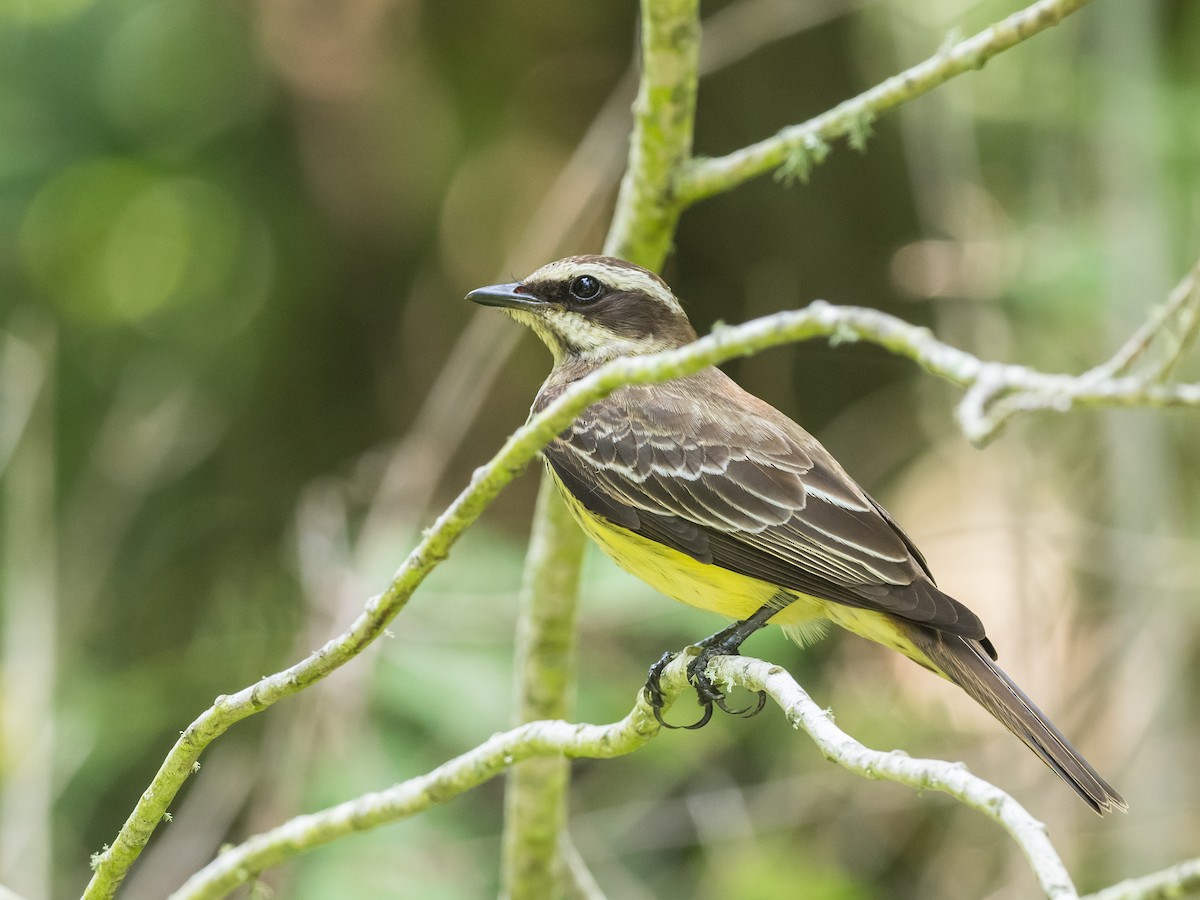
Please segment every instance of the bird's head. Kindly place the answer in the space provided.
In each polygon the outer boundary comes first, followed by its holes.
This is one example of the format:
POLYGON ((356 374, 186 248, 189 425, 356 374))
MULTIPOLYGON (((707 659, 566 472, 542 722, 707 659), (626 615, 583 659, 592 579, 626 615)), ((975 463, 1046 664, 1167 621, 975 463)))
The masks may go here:
POLYGON ((654 273, 624 260, 600 256, 572 256, 547 264, 519 282, 493 285, 473 290, 466 298, 483 305, 498 307, 534 331, 553 353, 556 365, 581 363, 593 366, 621 356, 642 355, 676 347, 694 340, 696 335, 680 303, 666 283, 654 273))

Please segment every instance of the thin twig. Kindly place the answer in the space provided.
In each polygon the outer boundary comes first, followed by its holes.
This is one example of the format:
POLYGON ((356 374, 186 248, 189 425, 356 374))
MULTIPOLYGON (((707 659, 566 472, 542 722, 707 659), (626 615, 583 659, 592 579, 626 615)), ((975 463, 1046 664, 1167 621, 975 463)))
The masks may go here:
POLYGON ((786 127, 775 135, 719 158, 695 158, 681 171, 675 185, 674 199, 683 207, 731 189, 755 177, 777 169, 789 177, 805 178, 809 170, 826 156, 831 141, 848 136, 853 146, 862 146, 877 115, 925 93, 967 71, 981 68, 989 59, 1063 20, 1092 0, 1040 0, 975 35, 935 54, 925 61, 889 78, 871 89, 806 122, 786 127))
POLYGON ((572 900, 605 900, 605 895, 596 880, 568 832, 564 830, 560 836, 560 852, 567 878, 564 887, 564 895, 572 900))
POLYGON ((1114 396, 1112 402, 1096 401, 1104 393, 1120 394, 1125 391, 1129 400, 1137 405, 1140 390, 1160 399, 1144 405, 1192 405, 1194 393, 1187 384, 1164 389, 1162 382, 1178 362, 1194 338, 1200 323, 1200 261, 1172 291, 1167 301, 1154 310, 1145 322, 1109 360, 1076 377, 1055 375, 1059 383, 1051 384, 1043 379, 1034 384, 1022 384, 1023 379, 1009 371, 1010 367, 989 364, 972 385, 957 410, 960 425, 968 438, 977 444, 987 443, 1016 413, 1048 409, 1065 412, 1078 402, 1093 405, 1127 405, 1114 396), (1138 363, 1156 341, 1162 350, 1158 359, 1135 372, 1138 363))
MULTIPOLYGON (((172 900, 196 900, 219 897, 273 865, 338 838, 416 814, 458 796, 529 758, 549 756, 608 758, 624 755, 643 745, 661 729, 641 694, 627 717, 608 726, 573 724, 562 721, 531 722, 495 736, 426 774, 313 814, 300 816, 224 852, 194 875, 172 896, 172 900)), ((680 663, 664 679, 665 691, 677 693, 682 689, 683 667, 680 663)))
POLYGON ((1103 379, 1129 374, 1158 338, 1160 343, 1171 341, 1152 368, 1142 374, 1151 380, 1160 380, 1168 375, 1194 339, 1200 322, 1200 261, 1177 285, 1166 301, 1154 310, 1150 316, 1125 343, 1110 360, 1085 375, 1103 379))

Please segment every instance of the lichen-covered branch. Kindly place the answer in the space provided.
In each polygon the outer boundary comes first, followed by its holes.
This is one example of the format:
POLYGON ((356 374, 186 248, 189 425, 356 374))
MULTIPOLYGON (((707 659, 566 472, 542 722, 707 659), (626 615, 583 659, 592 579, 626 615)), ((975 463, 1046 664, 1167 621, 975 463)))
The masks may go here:
MULTIPOLYGON (((301 816, 222 853, 173 895, 173 900, 215 900, 272 866, 352 832, 370 829, 420 812, 471 789, 517 763, 539 755, 561 758, 609 758, 633 752, 655 736, 660 728, 640 691, 635 707, 623 720, 608 726, 573 725, 560 721, 533 722, 502 734, 425 775, 310 815, 301 816)), ((961 763, 912 758, 900 751, 886 752, 869 749, 837 728, 828 712, 820 708, 784 669, 756 659, 720 656, 711 663, 708 671, 715 681, 767 692, 778 703, 793 726, 806 732, 829 760, 866 777, 891 780, 923 790, 941 790, 998 822, 1022 849, 1047 897, 1063 900, 1078 897, 1068 875, 1043 826, 1002 790, 970 774, 961 763)), ((681 653, 664 672, 662 684, 668 700, 688 689, 684 670, 690 656, 681 653)))
MULTIPOLYGON (((624 755, 643 745, 661 729, 647 703, 640 695, 634 709, 623 719, 606 727, 549 720, 529 723, 496 736, 428 773, 379 792, 365 795, 316 813, 300 816, 224 852, 185 883, 171 900, 197 900, 220 897, 268 868, 335 839, 425 811, 451 799, 500 774, 512 766, 535 757, 608 758, 624 755)), ((664 689, 673 697, 683 689, 683 664, 673 666, 664 678, 664 689)))
POLYGON ((962 763, 909 757, 901 751, 884 752, 868 748, 838 728, 828 710, 820 708, 783 668, 756 659, 745 657, 720 657, 708 669, 720 683, 737 685, 752 690, 764 690, 784 711, 792 726, 805 731, 831 762, 867 778, 895 781, 922 790, 942 791, 998 822, 1021 848, 1046 896, 1058 900, 1075 900, 1077 893, 1063 863, 1048 836, 1044 825, 1033 817, 1014 799, 999 788, 971 774, 962 763))
POLYGON ((780 312, 738 326, 721 328, 687 347, 649 357, 616 361, 594 373, 561 397, 559 402, 572 402, 575 392, 593 386, 606 392, 611 378, 624 383, 646 383, 689 374, 708 364, 715 364, 785 343, 828 336, 832 342, 868 341, 914 361, 927 371, 969 389, 957 413, 965 436, 978 443, 987 440, 1017 411, 1045 410, 1063 412, 1077 406, 1102 407, 1139 407, 1200 406, 1200 384, 1169 384, 1159 381, 1155 373, 1100 378, 1094 371, 1080 375, 1042 373, 1023 366, 985 361, 936 339, 929 330, 878 311, 852 307, 836 307, 818 300, 802 310, 780 312))
POLYGON ((232 725, 315 682, 356 656, 383 631, 434 567, 446 558, 455 542, 495 497, 545 445, 587 407, 625 384, 661 382, 770 347, 816 337, 827 337, 837 342, 866 340, 913 360, 930 372, 970 389, 959 419, 968 436, 980 441, 994 432, 1011 412, 1007 407, 997 416, 990 402, 1007 401, 1021 410, 1043 409, 1062 412, 1074 406, 1200 406, 1200 384, 1165 384, 1154 379, 1131 375, 1112 378, 1041 373, 1022 366, 986 362, 936 339, 928 330, 874 310, 834 306, 818 301, 801 310, 782 312, 736 326, 724 327, 685 347, 655 355, 615 360, 576 383, 514 433, 488 464, 476 470, 469 485, 439 517, 410 554, 385 592, 370 600, 350 628, 299 663, 228 696, 222 696, 181 735, 111 847, 96 855, 94 876, 84 896, 90 898, 111 896, 197 763, 202 750, 232 725))
POLYGON ((812 167, 823 160, 833 140, 846 137, 858 148, 864 144, 872 123, 880 114, 917 97, 970 70, 982 68, 989 59, 1056 24, 1092 0, 1040 0, 971 37, 950 46, 921 63, 891 77, 867 91, 806 122, 786 127, 775 135, 724 156, 715 158, 695 158, 679 172, 673 197, 682 207, 730 190, 748 180, 776 169, 786 176, 804 179, 812 167))

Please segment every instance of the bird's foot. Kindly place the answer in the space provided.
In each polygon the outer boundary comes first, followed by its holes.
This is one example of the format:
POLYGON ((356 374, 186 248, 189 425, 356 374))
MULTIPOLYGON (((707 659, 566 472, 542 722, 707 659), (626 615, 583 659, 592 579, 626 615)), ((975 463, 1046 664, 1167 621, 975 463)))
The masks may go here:
POLYGON ((711 700, 705 701, 697 688, 698 701, 704 710, 700 719, 693 724, 680 726, 666 722, 661 713, 666 703, 661 684, 662 673, 678 654, 671 652, 667 652, 649 669, 647 681, 643 689, 643 695, 650 706, 657 722, 663 727, 670 729, 682 728, 692 730, 701 728, 710 721, 713 711, 713 704, 711 700))
POLYGON ((738 655, 738 648, 721 639, 729 637, 720 632, 699 645, 700 651, 687 665, 688 679, 696 691, 697 702, 704 709, 701 718, 693 724, 682 726, 673 725, 665 721, 661 715, 666 702, 661 686, 661 676, 666 667, 678 654, 667 652, 650 668, 643 694, 651 707, 656 721, 664 727, 673 729, 678 728, 693 730, 703 727, 711 719, 714 705, 729 714, 749 718, 760 712, 766 704, 766 692, 759 690, 757 704, 740 709, 731 708, 727 703, 723 692, 713 684, 707 675, 708 664, 715 657, 725 655, 738 655))
POLYGON ((707 668, 710 661, 719 656, 741 655, 737 646, 729 646, 720 639, 708 645, 702 645, 700 653, 687 664, 689 682, 694 686, 699 702, 709 708, 714 704, 727 714, 748 718, 758 714, 765 707, 767 696, 765 691, 758 690, 756 703, 740 709, 733 709, 727 703, 724 693, 711 682, 707 675, 707 668))

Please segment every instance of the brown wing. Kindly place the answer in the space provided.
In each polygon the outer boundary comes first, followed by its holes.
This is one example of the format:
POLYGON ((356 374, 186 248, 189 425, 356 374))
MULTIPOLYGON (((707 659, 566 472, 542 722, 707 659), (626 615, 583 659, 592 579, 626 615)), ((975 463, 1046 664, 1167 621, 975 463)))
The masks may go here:
POLYGON ((625 528, 707 563, 830 601, 882 611, 950 633, 983 640, 985 631, 977 615, 936 587, 922 557, 899 527, 845 472, 820 444, 798 425, 714 369, 663 385, 626 387, 592 407, 545 449, 546 460, 563 483, 587 509, 625 528))

